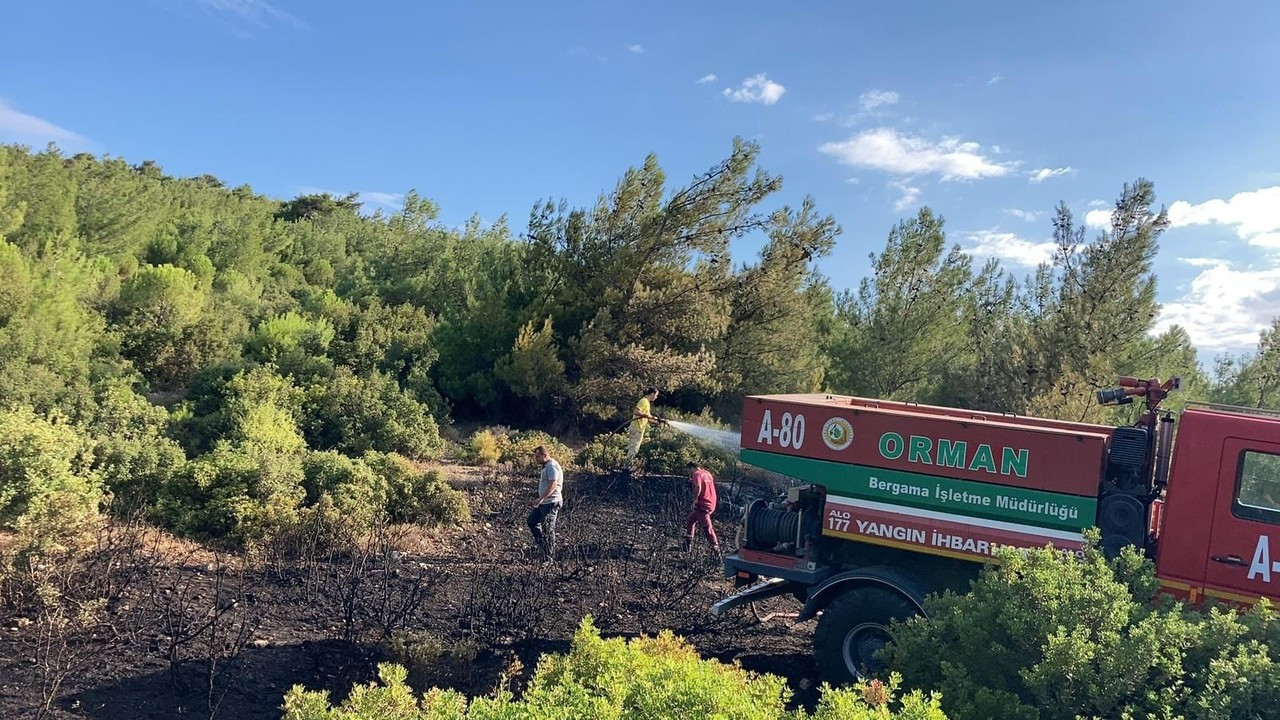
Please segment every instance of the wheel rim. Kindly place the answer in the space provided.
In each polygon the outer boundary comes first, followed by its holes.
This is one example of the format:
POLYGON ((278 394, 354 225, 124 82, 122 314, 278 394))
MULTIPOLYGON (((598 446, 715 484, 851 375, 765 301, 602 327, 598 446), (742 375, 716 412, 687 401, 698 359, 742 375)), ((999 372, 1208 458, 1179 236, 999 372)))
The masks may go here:
POLYGON ((893 640, 885 626, 878 623, 862 623, 852 628, 845 636, 842 648, 842 656, 846 669, 854 679, 862 679, 865 675, 864 669, 869 672, 877 672, 882 664, 875 657, 875 653, 893 640))

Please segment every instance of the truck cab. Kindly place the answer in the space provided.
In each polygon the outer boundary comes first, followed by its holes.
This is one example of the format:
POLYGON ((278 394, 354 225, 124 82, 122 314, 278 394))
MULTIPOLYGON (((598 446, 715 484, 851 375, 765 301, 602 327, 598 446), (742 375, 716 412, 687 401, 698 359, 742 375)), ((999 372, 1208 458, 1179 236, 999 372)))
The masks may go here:
POLYGON ((1158 534, 1151 551, 1162 586, 1167 592, 1197 602, 1210 598, 1237 604, 1252 604, 1263 596, 1280 602, 1280 551, 1280 522, 1280 415, 1259 411, 1208 405, 1190 407, 1181 414, 1165 496, 1157 514, 1158 534))
POLYGON ((1124 405, 1142 398, 1145 407, 1134 425, 1115 427, 835 395, 777 395, 746 398, 742 426, 741 461, 795 480, 782 498, 752 502, 743 515, 737 550, 725 558, 725 575, 736 580, 738 591, 712 606, 715 614, 765 598, 790 594, 802 603, 799 620, 817 619, 813 644, 823 678, 836 683, 856 680, 879 667, 875 651, 892 641, 891 621, 925 614, 925 596, 948 589, 963 593, 998 546, 1046 547, 1078 552, 1086 528, 1099 528, 1102 550, 1111 557, 1127 546, 1136 546, 1154 561, 1163 592, 1197 603, 1213 599, 1246 605, 1265 597, 1280 602, 1280 413, 1201 404, 1174 415, 1158 405, 1179 382, 1122 378, 1118 389, 1098 392, 1099 403, 1124 405))

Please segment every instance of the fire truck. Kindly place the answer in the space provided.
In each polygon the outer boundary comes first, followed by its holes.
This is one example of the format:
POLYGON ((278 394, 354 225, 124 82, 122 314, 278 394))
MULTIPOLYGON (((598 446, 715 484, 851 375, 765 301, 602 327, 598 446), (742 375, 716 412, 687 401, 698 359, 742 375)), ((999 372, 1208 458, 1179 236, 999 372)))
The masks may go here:
POLYGON ((1163 592, 1200 604, 1209 598, 1245 605, 1264 597, 1280 602, 1280 413, 1199 403, 1174 413, 1160 406, 1179 381, 1125 377, 1112 389, 1098 392, 1097 401, 1108 406, 1142 402, 1136 423, 1118 427, 827 394, 750 396, 744 400, 740 458, 745 463, 796 481, 775 501, 755 500, 742 514, 736 551, 724 558, 725 576, 736 579, 737 592, 713 605, 713 613, 788 593, 803 604, 798 620, 817 619, 812 649, 823 678, 840 684, 879 670, 875 652, 891 641, 890 621, 925 614, 924 597, 948 589, 963 593, 998 548, 1054 548, 1079 553, 1087 528, 1097 527, 1103 552, 1111 556, 1132 545, 1153 560, 1163 592))

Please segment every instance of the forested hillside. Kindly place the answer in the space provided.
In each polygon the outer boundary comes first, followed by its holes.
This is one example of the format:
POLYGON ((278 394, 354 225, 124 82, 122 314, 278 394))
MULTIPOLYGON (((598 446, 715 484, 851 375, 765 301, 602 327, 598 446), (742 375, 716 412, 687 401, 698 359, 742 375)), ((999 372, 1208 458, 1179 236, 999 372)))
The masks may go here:
MULTIPOLYGON (((731 419, 743 393, 814 389, 1077 417, 1092 415, 1087 389, 1118 373, 1181 374, 1190 381, 1186 397, 1210 392, 1185 334, 1176 329, 1150 337, 1157 310, 1150 264, 1165 222, 1150 183, 1140 180, 1120 191, 1111 232, 1089 237, 1065 206, 1057 209, 1052 228, 1060 249, 1051 265, 1023 278, 991 263, 979 266, 946 238, 943 220, 926 209, 900 223, 873 255, 873 271, 853 292, 837 292, 814 268, 842 231, 810 201, 795 209, 772 202, 781 180, 756 165, 756 146, 736 141, 727 159, 686 183, 669 182, 654 157, 625 172, 616 187, 587 209, 550 201, 534 207, 522 232, 473 220, 464 230, 443 226, 431 201, 411 192, 397 213, 360 216, 355 197, 304 196, 280 202, 208 177, 170 178, 155 164, 7 147, 0 157, 3 246, 3 401, 90 422, 106 388, 128 386, 176 410, 189 451, 203 449, 225 434, 208 423, 213 385, 239 371, 268 365, 302 391, 322 380, 337 386, 325 397, 308 393, 306 439, 312 447, 344 449, 352 429, 324 413, 358 397, 375 401, 387 418, 430 416, 383 434, 377 449, 427 455, 436 441, 437 425, 452 417, 583 426, 613 418, 641 385, 655 382, 687 410, 710 408, 731 419), (765 241, 759 256, 730 258, 729 247, 741 237, 765 241)), ((1271 396, 1266 369, 1237 362, 1226 369, 1223 397, 1265 405, 1271 396)), ((853 243, 873 233, 860 227, 853 243)))
MULTIPOLYGON (((624 172, 616 187, 587 209, 549 200, 534 207, 522 232, 473 220, 463 230, 444 226, 432 201, 410 192, 398 213, 361 215, 356 198, 309 195, 282 201, 224 185, 215 177, 174 178, 153 163, 5 147, 0 155, 0 402, 8 435, 64 447, 120 504, 147 505, 175 529, 207 537, 247 532, 255 513, 289 512, 378 465, 433 457, 441 447, 441 427, 458 418, 589 434, 616 423, 644 385, 661 386, 665 404, 733 421, 745 393, 821 390, 1077 419, 1115 420, 1092 396, 1119 374, 1184 376, 1180 401, 1209 397, 1259 406, 1273 403, 1280 380, 1269 334, 1258 357, 1222 359, 1214 387, 1181 329, 1151 335, 1158 312, 1151 263, 1167 221, 1147 180, 1120 188, 1110 231, 1091 238, 1064 205, 1053 216, 1056 257, 1029 277, 1020 277, 991 262, 979 266, 946 237, 943 219, 925 208, 893 228, 855 291, 838 291, 815 268, 842 230, 809 199, 796 209, 773 201, 782 181, 757 165, 757 145, 735 140, 727 158, 688 182, 669 182, 654 156, 624 172), (729 248, 742 239, 764 243, 757 257, 731 257, 729 248)), ((3 513, 11 520, 28 509, 9 499, 3 513)), ((387 506, 398 517, 421 511, 387 506)), ((378 490, 394 506, 396 492, 378 490)))

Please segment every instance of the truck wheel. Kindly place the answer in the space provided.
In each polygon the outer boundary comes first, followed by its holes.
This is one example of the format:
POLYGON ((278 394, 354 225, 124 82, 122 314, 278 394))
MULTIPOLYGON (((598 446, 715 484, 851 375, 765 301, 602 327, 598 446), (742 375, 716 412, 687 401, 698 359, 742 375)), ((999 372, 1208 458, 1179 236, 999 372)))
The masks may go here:
POLYGON ((863 587, 847 591, 835 598, 826 606, 817 623, 813 643, 816 663, 823 678, 835 685, 853 683, 883 671, 883 663, 875 657, 876 651, 893 641, 888 626, 890 621, 905 619, 917 614, 913 605, 900 595, 877 587, 863 587))

